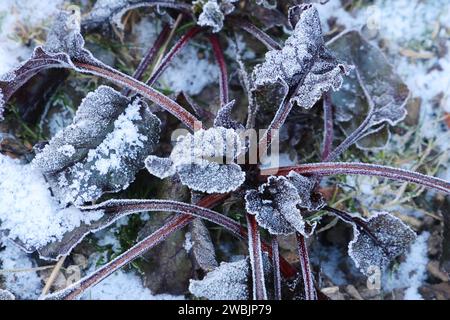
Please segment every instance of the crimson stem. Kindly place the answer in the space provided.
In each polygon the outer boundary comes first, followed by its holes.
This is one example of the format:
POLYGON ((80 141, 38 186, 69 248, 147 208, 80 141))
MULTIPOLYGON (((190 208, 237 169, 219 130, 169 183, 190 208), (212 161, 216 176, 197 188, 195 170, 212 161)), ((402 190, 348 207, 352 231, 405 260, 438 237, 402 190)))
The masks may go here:
MULTIPOLYGON (((350 162, 351 163, 339 162, 323 162, 321 163, 310 163, 287 167, 283 167, 279 169, 277 175, 287 175, 290 171, 294 171, 300 174, 309 175, 326 176, 346 174, 347 175, 359 175, 383 177, 389 179, 412 183, 435 189, 450 195, 450 182, 434 177, 411 171, 385 166, 366 163, 350 162)), ((261 170, 261 176, 268 174, 273 174, 273 169, 269 170, 261 170)))

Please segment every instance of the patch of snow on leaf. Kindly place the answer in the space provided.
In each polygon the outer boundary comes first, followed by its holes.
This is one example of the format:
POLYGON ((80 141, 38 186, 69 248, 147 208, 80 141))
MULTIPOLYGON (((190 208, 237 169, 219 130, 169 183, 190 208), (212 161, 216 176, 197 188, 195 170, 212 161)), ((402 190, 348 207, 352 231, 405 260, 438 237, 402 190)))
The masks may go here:
POLYGON ((159 119, 149 111, 145 102, 137 98, 132 102, 110 87, 100 86, 96 91, 88 94, 79 107, 71 125, 60 131, 36 157, 33 162, 46 176, 49 180, 54 193, 61 202, 79 204, 98 199, 104 192, 116 192, 126 188, 134 179, 135 175, 144 165, 144 159, 151 153, 159 138, 159 119), (67 146, 72 146, 72 154, 66 153, 67 146))
POLYGON ((194 244, 192 241, 192 236, 190 232, 186 232, 185 236, 185 240, 183 244, 183 248, 188 252, 191 250, 194 244))
POLYGON ((422 285, 427 277, 427 267, 428 261, 427 250, 428 252, 427 242, 430 235, 428 232, 424 232, 418 236, 414 243, 412 244, 404 262, 402 262, 397 270, 391 275, 386 275, 383 280, 383 290, 388 291, 399 288, 406 288, 404 300, 419 300, 423 299, 418 290, 422 285))
POLYGON ((73 229, 83 223, 89 223, 98 219, 103 215, 99 212, 86 215, 74 207, 62 208, 56 199, 52 197, 48 184, 41 173, 29 164, 23 164, 6 156, 0 154, 0 230, 6 230, 9 238, 18 240, 26 247, 32 249, 41 247, 53 241, 60 240, 65 233, 73 229))

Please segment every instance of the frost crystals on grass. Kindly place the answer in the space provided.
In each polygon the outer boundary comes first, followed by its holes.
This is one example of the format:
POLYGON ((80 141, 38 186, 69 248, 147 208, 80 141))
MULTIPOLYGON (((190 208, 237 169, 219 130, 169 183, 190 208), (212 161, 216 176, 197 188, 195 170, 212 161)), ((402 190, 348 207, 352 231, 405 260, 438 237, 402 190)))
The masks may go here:
POLYGON ((354 225, 354 238, 349 244, 349 255, 354 261, 356 266, 363 274, 368 275, 375 270, 372 268, 377 268, 384 270, 392 260, 406 251, 411 243, 415 240, 416 236, 413 230, 397 218, 385 212, 380 212, 370 217, 367 221, 367 225, 371 232, 376 238, 380 245, 377 245, 371 237, 365 233, 360 232, 354 225))
POLYGON ((177 172, 183 184, 194 190, 209 193, 226 193, 237 189, 245 181, 245 174, 235 162, 237 158, 243 150, 242 143, 239 136, 234 130, 221 127, 217 127, 206 130, 201 129, 192 134, 180 137, 169 158, 162 158, 150 155, 145 161, 146 166, 150 173, 162 179, 172 175, 177 172))

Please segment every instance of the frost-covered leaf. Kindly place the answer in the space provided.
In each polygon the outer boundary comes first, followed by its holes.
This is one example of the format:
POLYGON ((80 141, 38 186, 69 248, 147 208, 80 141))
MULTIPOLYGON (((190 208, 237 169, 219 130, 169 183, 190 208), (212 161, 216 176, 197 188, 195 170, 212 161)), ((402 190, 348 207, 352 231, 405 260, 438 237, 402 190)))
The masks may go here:
POLYGON ((249 300, 249 293, 250 267, 248 258, 234 262, 222 262, 219 267, 209 273, 201 280, 190 280, 189 291, 195 296, 212 300, 249 300))
POLYGON ((64 203, 80 204, 98 199, 104 192, 116 192, 125 188, 132 182, 137 171, 143 167, 145 158, 151 153, 159 138, 159 119, 150 112, 146 104, 138 98, 132 102, 110 87, 102 86, 95 91, 88 94, 82 102, 70 126, 59 132, 42 150, 33 161, 34 165, 42 170, 51 184, 53 193, 64 203))
POLYGON ((188 134, 179 138, 169 158, 160 158, 152 155, 147 158, 145 162, 146 166, 150 173, 161 178, 172 176, 175 172, 180 176, 181 183, 196 191, 211 193, 224 193, 235 190, 245 181, 245 174, 235 162, 243 150, 242 142, 238 134, 234 130, 221 127, 216 127, 206 130, 201 129, 192 134, 188 134))
POLYGON ((406 85, 395 72, 380 49, 371 44, 357 31, 350 31, 336 37, 327 44, 333 49, 338 58, 354 65, 355 71, 345 78, 342 89, 332 94, 332 102, 336 110, 336 118, 347 135, 352 133, 364 120, 369 113, 371 118, 366 130, 366 135, 375 132, 374 134, 357 142, 358 147, 365 148, 382 147, 386 144, 389 134, 387 124, 394 126, 406 117, 405 106, 409 96, 409 91, 406 85), (382 124, 386 125, 380 129, 382 124))
POLYGON ((335 91, 340 88, 343 80, 342 75, 348 73, 349 67, 339 62, 325 45, 318 13, 315 7, 309 4, 290 7, 290 20, 296 22, 293 34, 287 39, 282 49, 267 52, 263 63, 256 66, 252 74, 255 91, 267 91, 267 86, 272 87, 269 92, 282 91, 285 95, 289 92, 291 101, 296 102, 300 107, 310 109, 324 93, 331 89, 335 91))
POLYGON ((235 100, 233 100, 228 103, 220 108, 215 119, 214 120, 214 126, 217 127, 223 127, 229 129, 240 130, 244 130, 244 126, 240 123, 232 118, 232 114, 231 113, 233 108, 235 104, 235 100))
POLYGON ((297 190, 301 201, 298 205, 300 208, 303 208, 309 211, 316 211, 321 209, 326 204, 321 194, 315 191, 315 181, 299 174, 292 170, 287 176, 291 184, 293 184, 297 190))
POLYGON ((202 7, 202 11, 199 16, 197 24, 201 26, 205 26, 212 27, 212 32, 219 32, 223 28, 225 16, 229 14, 234 11, 234 7, 233 3, 238 0, 198 0, 193 2, 194 9, 197 5, 202 7))
POLYGON ((245 196, 246 206, 247 213, 255 215, 256 219, 260 226, 266 229, 272 234, 289 234, 296 231, 305 234, 305 222, 298 207, 297 207, 302 201, 296 188, 286 177, 279 177, 271 176, 266 183, 261 185, 258 191, 254 190, 248 190, 245 196))
POLYGON ((83 72, 87 71, 80 64, 85 63, 95 67, 99 67, 105 69, 110 69, 105 65, 94 57, 89 51, 84 48, 84 40, 80 32, 80 13, 76 10, 72 11, 61 11, 55 19, 52 28, 48 31, 47 40, 44 46, 39 46, 35 48, 30 58, 14 69, 0 76, 0 116, 5 104, 8 102, 15 92, 34 76, 45 69, 56 68, 68 68, 83 72), (79 65, 75 66, 74 61, 79 65))
POLYGON ((97 0, 91 11, 83 22, 83 28, 90 30, 101 27, 107 23, 111 23, 123 31, 124 27, 121 20, 125 13, 130 10, 145 7, 154 7, 175 8, 189 14, 190 9, 190 5, 173 0, 160 1, 146 0, 97 0))
POLYGON ((411 243, 415 240, 416 235, 412 229, 406 225, 399 219, 385 212, 381 212, 371 216, 366 222, 367 226, 371 233, 377 240, 379 244, 378 246, 368 233, 360 231, 354 226, 354 238, 349 244, 349 255, 353 260, 362 273, 368 275, 373 272, 378 268, 384 270, 392 260, 406 251, 411 243))

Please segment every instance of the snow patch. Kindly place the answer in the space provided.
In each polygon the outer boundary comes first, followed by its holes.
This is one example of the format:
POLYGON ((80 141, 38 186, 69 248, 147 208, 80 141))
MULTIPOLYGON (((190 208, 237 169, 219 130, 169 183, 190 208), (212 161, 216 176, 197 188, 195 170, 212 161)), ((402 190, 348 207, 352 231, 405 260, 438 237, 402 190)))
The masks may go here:
POLYGON ((0 230, 7 230, 9 238, 19 240, 28 248, 38 248, 54 241, 60 240, 65 233, 77 227, 82 223, 89 223, 98 219, 103 215, 99 212, 86 215, 74 207, 62 208, 58 202, 51 195, 48 184, 40 172, 29 164, 21 164, 19 161, 0 154, 0 230))
POLYGON ((41 280, 36 271, 30 270, 36 266, 35 263, 30 259, 26 253, 21 250, 14 244, 6 239, 0 239, 0 247, 5 247, 0 250, 0 264, 5 288, 16 296, 16 298, 23 299, 37 299, 42 290, 42 285, 41 280))
POLYGON ((422 297, 418 291, 419 287, 423 284, 427 277, 427 266, 428 262, 427 249, 427 242, 430 235, 428 232, 424 232, 418 236, 413 244, 412 244, 406 259, 391 276, 386 276, 383 282, 383 289, 389 291, 400 288, 406 288, 405 295, 405 300, 422 300, 422 297))

